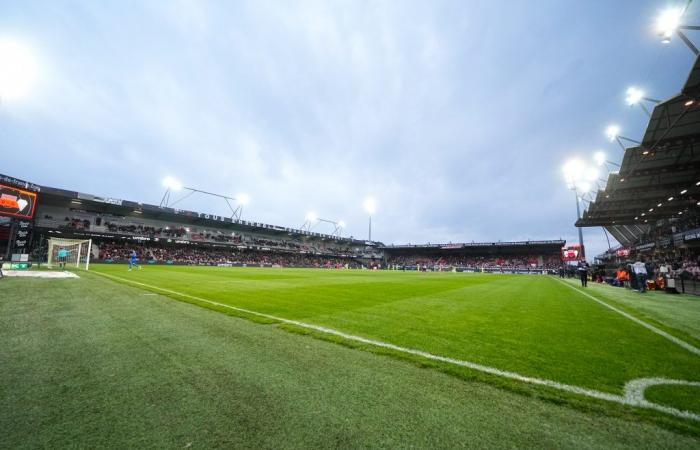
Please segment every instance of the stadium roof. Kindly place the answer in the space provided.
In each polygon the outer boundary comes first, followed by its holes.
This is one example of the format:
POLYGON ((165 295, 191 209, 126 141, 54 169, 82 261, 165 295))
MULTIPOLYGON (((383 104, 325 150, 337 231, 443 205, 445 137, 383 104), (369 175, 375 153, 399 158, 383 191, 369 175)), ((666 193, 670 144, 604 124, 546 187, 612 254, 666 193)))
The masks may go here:
POLYGON ((422 253, 436 253, 453 252, 457 254, 468 253, 480 253, 494 251, 502 251, 506 250, 518 252, 525 252, 533 250, 551 252, 559 252, 566 244, 565 240, 542 240, 538 241, 491 242, 454 243, 411 245, 387 245, 379 248, 391 254, 409 254, 417 252, 422 253))
MULTIPOLYGON (((125 200, 98 196, 83 193, 44 186, 32 185, 39 193, 39 205, 49 205, 88 209, 91 211, 136 217, 153 219, 185 224, 198 224, 204 226, 224 227, 241 232, 258 232, 273 236, 293 236, 299 239, 343 241, 355 245, 380 245, 381 243, 369 243, 365 241, 351 238, 334 236, 326 234, 244 220, 238 220, 228 217, 152 205, 125 200)), ((3 178, 11 181, 11 177, 0 175, 0 182, 3 178)))
POLYGON ((575 224, 580 227, 605 226, 624 246, 634 242, 655 220, 679 217, 690 209, 696 208, 700 194, 700 56, 694 64, 687 81, 680 93, 660 103, 654 108, 640 146, 627 148, 618 172, 609 174, 605 188, 598 191, 581 218, 575 224))

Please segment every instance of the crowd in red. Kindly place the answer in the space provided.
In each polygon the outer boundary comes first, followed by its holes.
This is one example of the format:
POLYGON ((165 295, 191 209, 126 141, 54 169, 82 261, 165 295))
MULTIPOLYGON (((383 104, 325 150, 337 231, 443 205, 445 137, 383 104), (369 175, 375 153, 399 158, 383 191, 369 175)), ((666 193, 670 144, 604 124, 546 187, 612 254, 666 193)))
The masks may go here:
POLYGON ((558 254, 553 255, 535 255, 513 256, 447 256, 431 257, 422 255, 402 256, 396 256, 392 257, 388 260, 389 265, 406 266, 420 266, 429 268, 438 267, 483 268, 495 269, 496 268, 525 270, 526 269, 549 269, 556 270, 562 265, 561 260, 558 254))
POLYGON ((235 247, 209 248, 189 246, 169 246, 145 245, 121 242, 98 243, 99 251, 99 259, 103 261, 124 262, 128 260, 132 250, 135 250, 141 263, 153 262, 179 264, 202 265, 236 264, 255 265, 278 265, 284 267, 301 267, 358 268, 362 265, 352 258, 331 257, 320 255, 244 249, 239 249, 235 247))

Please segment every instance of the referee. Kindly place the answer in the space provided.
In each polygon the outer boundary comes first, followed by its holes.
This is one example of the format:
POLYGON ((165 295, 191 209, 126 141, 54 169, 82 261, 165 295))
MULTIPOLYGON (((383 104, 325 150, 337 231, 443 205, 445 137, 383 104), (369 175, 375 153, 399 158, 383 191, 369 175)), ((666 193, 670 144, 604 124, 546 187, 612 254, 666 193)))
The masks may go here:
POLYGON ((582 287, 587 287, 589 265, 588 264, 585 260, 581 260, 579 263, 578 267, 578 271, 580 278, 582 287))

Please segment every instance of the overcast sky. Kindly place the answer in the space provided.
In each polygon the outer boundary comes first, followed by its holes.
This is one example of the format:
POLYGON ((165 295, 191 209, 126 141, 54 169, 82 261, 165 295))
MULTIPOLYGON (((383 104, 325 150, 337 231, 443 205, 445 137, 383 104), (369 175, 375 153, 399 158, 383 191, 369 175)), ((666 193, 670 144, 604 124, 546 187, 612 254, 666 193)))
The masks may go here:
MULTIPOLYGON (((595 150, 604 149, 612 160, 620 160, 621 150, 606 140, 602 132, 611 121, 618 123, 627 137, 640 138, 647 121, 643 111, 625 105, 624 90, 634 83, 653 97, 666 98, 679 91, 694 58, 678 39, 664 46, 653 33, 654 16, 672 2, 644 0, 376 1, 71 1, 0 0, 0 38, 19 39, 32 47, 41 70, 31 95, 0 103, 0 172, 41 184, 158 205, 165 175, 176 176, 187 186, 230 195, 245 191, 251 198, 243 219, 299 227, 310 209, 323 218, 346 220, 348 236, 367 237, 367 216, 360 205, 367 194, 376 197, 379 209, 373 218, 373 237, 386 243, 459 242, 564 238, 576 242, 574 197, 562 180, 561 165, 573 155, 589 159, 595 150)), ((199 212, 226 213, 225 203, 194 196, 180 205, 199 212)), ((601 228, 583 229, 590 257, 606 247, 601 228)), ((693 8, 686 16, 691 23, 699 8, 693 8)), ((331 228, 319 223, 315 231, 330 232, 331 228)))

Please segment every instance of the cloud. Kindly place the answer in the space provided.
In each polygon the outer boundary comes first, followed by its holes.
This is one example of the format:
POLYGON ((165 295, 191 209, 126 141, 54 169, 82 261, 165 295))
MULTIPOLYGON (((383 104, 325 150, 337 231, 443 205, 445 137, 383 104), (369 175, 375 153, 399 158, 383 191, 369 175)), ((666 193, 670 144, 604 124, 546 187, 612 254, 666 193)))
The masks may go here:
MULTIPOLYGON (((599 16, 600 1, 573 6, 555 2, 514 2, 507 7, 493 2, 360 2, 356 1, 218 2, 180 0, 129 4, 80 2, 69 8, 50 2, 29 11, 11 4, 0 25, 32 36, 51 72, 47 82, 31 103, 2 113, 9 119, 0 122, 7 143, 36 157, 32 171, 10 161, 9 174, 61 187, 154 203, 161 197, 161 178, 173 174, 192 187, 230 194, 246 191, 253 201, 244 211, 248 219, 299 227, 307 210, 314 209, 323 217, 346 220, 348 234, 365 236, 368 220, 360 205, 365 195, 375 195, 380 206, 373 220, 375 236, 386 243, 575 238, 573 201, 559 178, 559 164, 572 152, 603 144, 595 126, 603 126, 610 109, 599 111, 593 105, 616 101, 599 85, 617 81, 599 78, 599 64, 612 56, 604 51, 612 35, 625 36, 625 27, 599 16), (570 25, 572 32, 562 33, 563 21, 570 25), (572 26, 572 7, 578 18, 572 26)), ((182 205, 225 215, 228 206, 215 200, 195 199, 182 205)), ((597 251, 605 247, 597 237, 590 242, 597 251)))

